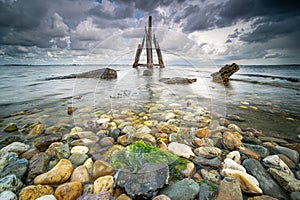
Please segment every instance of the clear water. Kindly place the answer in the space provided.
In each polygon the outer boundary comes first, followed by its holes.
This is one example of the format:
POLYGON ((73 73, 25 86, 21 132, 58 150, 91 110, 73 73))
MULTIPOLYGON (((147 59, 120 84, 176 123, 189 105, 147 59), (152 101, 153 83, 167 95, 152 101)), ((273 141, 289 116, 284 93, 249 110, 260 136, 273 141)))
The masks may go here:
POLYGON ((154 76, 148 77, 142 75, 145 68, 134 69, 129 66, 108 66, 119 71, 117 80, 73 79, 46 80, 46 78, 78 73, 106 67, 107 66, 0 66, 0 117, 4 119, 3 123, 16 120, 23 125, 33 121, 42 121, 50 126, 59 123, 81 123, 84 118, 93 118, 96 111, 122 110, 129 109, 135 106, 145 107, 150 104, 167 103, 180 103, 184 104, 189 101, 223 115, 230 114, 236 114, 246 119, 246 121, 238 124, 243 127, 251 127, 260 129, 267 133, 296 138, 300 132, 300 83, 279 79, 245 76, 247 74, 300 78, 300 66, 241 66, 239 71, 232 76, 233 79, 228 87, 212 82, 210 74, 218 70, 217 66, 168 66, 164 69, 154 69, 154 76), (197 82, 190 85, 169 85, 159 82, 159 78, 178 77, 197 78, 197 82), (71 117, 66 114, 66 106, 74 106, 79 108, 77 112, 83 114, 71 117), (31 111, 38 108, 40 113, 29 115, 21 115, 5 118, 10 115, 22 111, 31 111))

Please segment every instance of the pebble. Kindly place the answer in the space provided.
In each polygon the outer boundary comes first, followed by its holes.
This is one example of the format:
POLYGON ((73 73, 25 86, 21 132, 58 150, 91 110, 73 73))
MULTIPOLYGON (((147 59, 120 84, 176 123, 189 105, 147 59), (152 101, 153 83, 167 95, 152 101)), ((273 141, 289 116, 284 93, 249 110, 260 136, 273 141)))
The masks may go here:
POLYGON ((293 173, 285 163, 280 159, 278 155, 272 155, 270 156, 269 156, 263 159, 263 163, 268 167, 271 168, 275 168, 280 170, 286 173, 286 174, 291 176, 294 177, 294 174, 293 173))
POLYGON ((222 152, 221 149, 220 149, 216 147, 200 147, 194 150, 194 151, 197 156, 201 156, 209 158, 219 156, 221 153, 222 152))
POLYGON ((200 189, 198 183, 197 184, 194 180, 187 178, 186 178, 174 184, 170 185, 162 190, 161 190, 159 194, 163 194, 169 197, 170 199, 175 200, 194 200, 197 196, 199 193, 200 189))
POLYGON ((18 198, 16 194, 11 191, 7 190, 8 191, 4 191, 0 193, 0 199, 3 200, 18 200, 18 198))
POLYGON ((77 200, 81 195, 83 190, 82 188, 82 184, 79 182, 69 182, 58 186, 56 189, 54 194, 57 200, 77 200))
POLYGON ((100 160, 96 160, 94 163, 93 167, 92 178, 94 180, 95 180, 100 177, 102 176, 111 175, 115 172, 115 169, 107 162, 100 160))
POLYGON ((260 154, 259 154, 256 152, 250 149, 244 147, 240 147, 237 149, 241 152, 239 153, 246 154, 249 158, 253 158, 257 160, 261 160, 261 158, 260 154))
POLYGON ((111 192, 100 192, 102 193, 92 194, 85 194, 78 198, 78 200, 111 200, 111 192))
POLYGON ((17 177, 15 174, 11 174, 9 175, 8 175, 0 179, 0 192, 2 192, 8 190, 13 192, 17 192, 23 185, 22 181, 18 178, 17 177))
POLYGON ((46 169, 48 165, 50 160, 50 156, 44 152, 42 152, 33 156, 29 162, 29 167, 28 174, 26 179, 26 183, 30 183, 36 176, 46 172, 46 169))
POLYGON ((268 156, 269 154, 269 150, 267 148, 263 147, 264 146, 250 144, 244 143, 243 146, 253 151, 258 153, 262 159, 263 158, 264 158, 268 156))
POLYGON ((72 146, 71 153, 71 154, 76 153, 87 154, 89 152, 89 148, 85 146, 74 146, 73 148, 72 146))
POLYGON ((233 150, 241 146, 242 144, 241 139, 238 135, 233 133, 229 131, 226 131, 223 135, 223 142, 224 146, 230 150, 233 150))
POLYGON ((29 163, 27 159, 23 158, 22 159, 12 160, 8 160, 8 164, 0 174, 0 178, 2 178, 10 174, 14 174, 18 177, 16 178, 22 179, 22 178, 27 171, 28 167, 28 163, 29 163))
POLYGON ((18 128, 16 124, 17 123, 8 123, 3 130, 5 132, 10 132, 8 133, 14 132, 18 130, 18 128))
POLYGON ((220 182, 220 186, 219 186, 217 199, 220 200, 243 200, 242 190, 241 192, 241 190, 239 181, 233 178, 234 179, 226 177, 220 182))
POLYGON ((279 146, 275 146, 274 149, 280 153, 285 155, 292 160, 295 164, 299 163, 299 153, 297 151, 290 149, 286 147, 279 146))
POLYGON ((195 155, 192 150, 191 147, 185 144, 183 144, 176 142, 170 142, 172 143, 168 144, 168 151, 169 151, 175 154, 175 155, 183 157, 188 159, 189 158, 192 156, 196 156, 195 155))
POLYGON ((53 193, 53 188, 51 186, 47 185, 31 185, 22 189, 22 190, 19 195, 19 199, 22 200, 29 200, 36 199, 45 195, 49 195, 53 193))
POLYGON ((41 123, 38 124, 33 127, 33 128, 26 137, 27 139, 38 136, 39 135, 43 133, 44 131, 44 129, 45 125, 41 123))
POLYGON ((62 138, 62 134, 60 133, 57 133, 53 134, 41 137, 37 142, 35 145, 36 148, 40 150, 38 151, 45 151, 49 146, 50 145, 55 142, 59 142, 62 138))
POLYGON ((88 183, 90 180, 90 176, 88 170, 85 165, 82 165, 74 169, 73 173, 72 173, 70 181, 73 182, 78 182, 83 183, 81 184, 88 183))
MULTIPOLYGON (((161 194, 163 195, 159 195, 153 198, 152 200, 171 200, 168 196, 161 194)), ((120 198, 120 200, 121 200, 121 199, 120 198)))
POLYGON ((202 128, 197 130, 196 131, 195 135, 200 138, 207 138, 211 136, 211 132, 208 127, 204 127, 206 128, 202 128))
POLYGON ((290 192, 300 192, 300 180, 297 179, 292 176, 289 176, 285 173, 281 171, 274 168, 269 168, 268 171, 274 178, 284 189, 290 192))
POLYGON ((35 200, 57 200, 54 195, 47 195, 40 197, 35 200))
POLYGON ((104 176, 100 177, 94 181, 93 186, 93 193, 96 194, 101 192, 105 192, 110 191, 108 192, 113 192, 114 180, 113 176, 109 175, 104 176))
POLYGON ((18 154, 19 155, 25 152, 29 149, 29 145, 19 142, 14 142, 10 144, 5 147, 4 147, 0 150, 0 154, 3 154, 5 152, 14 152, 18 154))
POLYGON ((204 167, 209 167, 214 169, 218 169, 221 165, 221 161, 219 157, 209 158, 201 157, 197 157, 192 161, 195 163, 204 167))
POLYGON ((200 170, 202 178, 205 180, 215 183, 219 183, 221 179, 221 176, 217 170, 210 170, 206 169, 202 169, 200 170))
POLYGON ((39 175, 34 179, 34 184, 37 185, 39 184, 44 185, 60 184, 63 183, 69 179, 73 171, 73 167, 71 162, 70 161, 65 159, 61 159, 54 168, 47 172, 39 175))
POLYGON ((73 153, 68 159, 74 166, 78 166, 84 163, 85 161, 88 157, 88 155, 80 153, 73 153))

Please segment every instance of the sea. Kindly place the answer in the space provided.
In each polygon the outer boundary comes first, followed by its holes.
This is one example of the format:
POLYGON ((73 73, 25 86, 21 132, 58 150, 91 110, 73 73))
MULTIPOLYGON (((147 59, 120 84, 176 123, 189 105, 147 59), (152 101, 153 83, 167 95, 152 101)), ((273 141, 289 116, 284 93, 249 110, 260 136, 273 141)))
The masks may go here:
POLYGON ((226 87, 212 80, 211 74, 218 71, 222 66, 191 66, 187 65, 179 66, 174 65, 163 68, 154 68, 152 76, 142 76, 146 68, 142 67, 135 69, 128 65, 39 65, 35 66, 29 65, 5 65, 0 67, 0 123, 3 128, 8 122, 17 122, 18 126, 22 126, 39 121, 45 123, 47 127, 59 124, 73 124, 77 125, 98 117, 95 113, 120 112, 124 110, 136 109, 138 107, 142 110, 148 109, 159 104, 183 104, 180 108, 184 112, 194 112, 189 108, 191 104, 199 108, 204 108, 225 117, 242 119, 231 122, 243 128, 251 127, 260 130, 265 134, 285 138, 299 139, 300 131, 300 65, 241 65, 240 70, 231 76, 230 84, 226 87), (110 80, 81 78, 48 80, 50 78, 72 74, 76 74, 106 67, 117 70, 118 78, 110 80), (175 77, 196 78, 197 82, 190 84, 180 84, 172 85, 161 82, 160 78, 172 78, 175 77), (78 109, 71 115, 67 115, 67 107, 75 107, 78 109))

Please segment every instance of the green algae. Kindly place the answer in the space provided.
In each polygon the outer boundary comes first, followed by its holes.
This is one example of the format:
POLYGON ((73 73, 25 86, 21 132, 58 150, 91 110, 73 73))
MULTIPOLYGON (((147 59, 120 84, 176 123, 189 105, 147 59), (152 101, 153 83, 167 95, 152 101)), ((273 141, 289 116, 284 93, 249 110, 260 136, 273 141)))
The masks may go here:
POLYGON ((179 157, 167 151, 160 149, 157 147, 146 144, 142 141, 136 141, 136 142, 128 146, 124 149, 118 153, 113 156, 110 161, 112 165, 115 169, 128 169, 135 173, 142 168, 144 164, 149 163, 168 163, 170 170, 170 176, 178 176, 182 170, 186 169, 186 167, 189 162, 188 160, 179 157))

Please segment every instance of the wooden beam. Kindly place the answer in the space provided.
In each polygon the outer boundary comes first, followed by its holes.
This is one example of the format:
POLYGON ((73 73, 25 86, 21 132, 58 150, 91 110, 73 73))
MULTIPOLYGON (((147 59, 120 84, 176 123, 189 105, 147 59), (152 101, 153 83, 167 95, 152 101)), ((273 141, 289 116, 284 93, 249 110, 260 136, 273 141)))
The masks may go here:
POLYGON ((155 34, 153 35, 153 39, 156 50, 158 58, 158 62, 160 67, 163 68, 165 67, 162 56, 161 50, 159 44, 156 39, 155 34))

